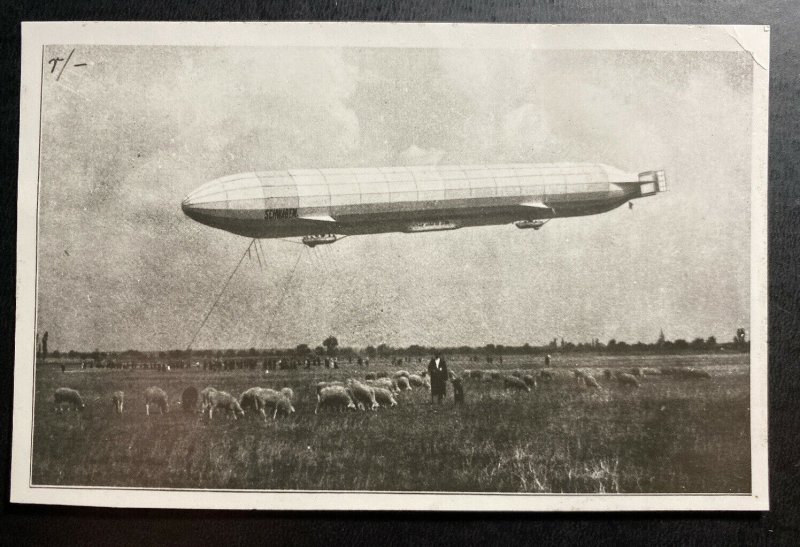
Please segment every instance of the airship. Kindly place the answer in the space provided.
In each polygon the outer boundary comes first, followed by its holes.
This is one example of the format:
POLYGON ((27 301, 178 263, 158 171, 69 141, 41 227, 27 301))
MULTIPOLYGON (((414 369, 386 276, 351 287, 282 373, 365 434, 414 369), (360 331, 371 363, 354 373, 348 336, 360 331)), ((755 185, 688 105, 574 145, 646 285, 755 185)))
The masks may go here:
POLYGON ((345 236, 396 232, 416 233, 505 224, 537 230, 551 219, 600 214, 614 209, 633 199, 651 196, 666 190, 666 178, 663 169, 629 173, 605 164, 575 163, 549 163, 545 164, 514 164, 293 169, 278 171, 245 172, 216 179, 204 184, 186 196, 182 203, 183 213, 197 222, 249 238, 300 238, 308 246, 332 243, 345 236))

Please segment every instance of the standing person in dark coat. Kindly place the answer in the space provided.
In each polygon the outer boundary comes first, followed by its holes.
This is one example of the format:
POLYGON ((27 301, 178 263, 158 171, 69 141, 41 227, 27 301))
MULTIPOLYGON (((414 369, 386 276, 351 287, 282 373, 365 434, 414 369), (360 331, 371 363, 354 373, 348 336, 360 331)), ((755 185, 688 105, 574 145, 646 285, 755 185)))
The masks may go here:
POLYGON ((437 351, 434 357, 430 362, 428 366, 428 372, 431 384, 431 404, 434 400, 434 396, 438 398, 438 402, 440 405, 446 394, 448 375, 448 370, 445 360, 441 357, 441 352, 437 351))

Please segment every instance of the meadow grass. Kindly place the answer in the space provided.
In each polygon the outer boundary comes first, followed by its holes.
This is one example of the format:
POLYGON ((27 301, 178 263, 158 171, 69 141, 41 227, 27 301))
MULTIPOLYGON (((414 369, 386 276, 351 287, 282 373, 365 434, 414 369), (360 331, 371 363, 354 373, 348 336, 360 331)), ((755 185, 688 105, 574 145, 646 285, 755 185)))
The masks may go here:
MULTIPOLYGON (((554 360, 553 368, 594 367, 602 390, 581 387, 568 372, 528 393, 504 391, 501 380, 466 380, 466 405, 454 407, 451 390, 444 405, 431 404, 427 390, 418 389, 398 395, 399 406, 374 412, 313 413, 316 400, 313 384, 322 379, 364 378, 365 369, 276 371, 265 376, 258 371, 205 372, 196 370, 148 371, 72 370, 66 373, 49 366, 36 371, 32 484, 225 489, 598 493, 745 493, 750 491, 749 386, 748 355, 704 356, 614 357, 584 356, 554 360), (237 395, 251 386, 294 388, 297 412, 290 418, 264 421, 255 416, 209 421, 196 412, 184 413, 176 403, 187 386, 202 388, 210 385, 237 395), (712 379, 684 379, 657 375, 644 377, 638 390, 601 377, 603 368, 688 366, 710 369, 712 379), (83 412, 53 413, 52 392, 61 385, 78 389, 88 404, 83 412), (143 391, 153 384, 166 390, 172 400, 170 413, 146 417, 143 391), (114 416, 109 396, 117 389, 126 392, 125 414, 114 416)), ((541 364, 525 357, 507 358, 490 366, 453 357, 450 362, 453 369, 537 369, 541 364)), ((425 362, 394 367, 382 362, 369 369, 422 371, 425 362)))

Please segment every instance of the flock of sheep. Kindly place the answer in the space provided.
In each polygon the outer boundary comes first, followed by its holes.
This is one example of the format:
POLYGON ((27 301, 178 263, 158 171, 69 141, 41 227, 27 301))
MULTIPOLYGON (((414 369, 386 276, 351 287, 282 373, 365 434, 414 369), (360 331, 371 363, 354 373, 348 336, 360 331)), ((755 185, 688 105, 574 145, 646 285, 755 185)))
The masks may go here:
MULTIPOLYGON (((376 410, 381 407, 389 408, 398 405, 396 394, 416 388, 431 388, 425 372, 414 375, 402 370, 391 375, 387 372, 368 372, 363 381, 352 378, 345 381, 320 381, 315 386, 317 403, 314 411, 315 415, 321 410, 345 411, 350 410, 376 410)), ((185 412, 195 412, 199 401, 201 414, 211 420, 216 412, 238 419, 248 412, 259 415, 266 421, 269 414, 274 420, 279 416, 289 416, 295 412, 293 389, 286 387, 280 390, 257 387, 248 388, 238 399, 227 392, 208 387, 198 393, 194 387, 185 388, 179 403, 185 412)), ((502 380, 503 389, 529 392, 541 382, 570 377, 570 371, 578 383, 588 388, 603 389, 589 369, 569 369, 544 369, 537 371, 514 371, 507 375, 499 371, 465 370, 460 376, 450 371, 450 378, 456 394, 456 403, 463 402, 463 380, 502 380)), ((706 370, 680 367, 666 367, 659 369, 637 367, 629 370, 603 370, 605 380, 616 380, 620 385, 638 388, 643 377, 650 375, 669 375, 681 378, 711 378, 706 370)), ((62 387, 54 392, 55 411, 62 411, 66 408, 84 410, 85 404, 78 390, 62 387)), ((163 414, 169 411, 168 395, 163 389, 154 386, 145 390, 145 408, 148 417, 153 410, 163 414)), ((114 391, 111 396, 112 407, 117 414, 123 414, 125 394, 121 391, 114 391)))

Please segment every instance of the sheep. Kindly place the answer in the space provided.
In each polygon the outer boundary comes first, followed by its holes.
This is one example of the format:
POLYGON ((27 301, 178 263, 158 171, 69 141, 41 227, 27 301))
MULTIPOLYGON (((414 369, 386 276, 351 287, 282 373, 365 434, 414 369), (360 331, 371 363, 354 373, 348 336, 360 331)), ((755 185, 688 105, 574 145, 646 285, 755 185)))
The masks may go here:
POLYGON ((481 379, 483 376, 483 371, 481 370, 471 370, 470 373, 469 377, 473 379, 481 379))
POLYGON ((398 379, 402 377, 408 378, 409 377, 409 373, 405 370, 401 370, 396 372, 392 375, 393 380, 394 379, 398 379))
POLYGON ((244 391, 241 395, 239 401, 240 407, 245 411, 252 411, 256 412, 260 411, 261 405, 260 399, 262 388, 257 387, 253 387, 244 391))
POLYGON ((169 412, 168 398, 166 392, 160 388, 154 386, 149 388, 145 392, 145 400, 146 412, 149 417, 150 413, 150 406, 157 406, 161 414, 169 412))
POLYGON ((605 379, 609 380, 613 379, 614 376, 611 370, 606 369, 603 373, 605 379))
POLYGON ((621 373, 617 375, 617 379, 621 385, 630 385, 638 388, 640 384, 636 377, 631 374, 627 373, 621 373))
POLYGON ((353 379, 349 379, 347 383, 352 392, 354 400, 361 409, 369 406, 370 410, 377 410, 378 404, 375 398, 374 387, 367 385, 353 379))
POLYGON ((377 371, 376 377, 377 379, 384 378, 388 378, 389 376, 388 372, 384 371, 379 371, 378 373, 377 371))
POLYGON ((198 393, 196 388, 190 386, 185 389, 182 393, 181 398, 181 406, 184 413, 192 413, 196 411, 197 404, 198 398, 198 393))
POLYGON ((390 390, 383 388, 374 388, 375 398, 379 405, 385 407, 392 407, 397 405, 397 402, 390 390))
POLYGON ((294 400, 294 393, 292 389, 288 387, 285 387, 280 390, 281 395, 282 394, 290 403, 294 400))
POLYGON ((588 374, 584 374, 583 379, 583 381, 586 387, 594 388, 599 389, 600 387, 599 383, 597 381, 592 375, 588 374))
POLYGON ((518 378, 511 376, 507 376, 503 378, 503 385, 505 390, 512 389, 530 392, 531 390, 529 386, 522 380, 518 378))
POLYGON ((203 389, 200 393, 201 409, 203 414, 206 414, 210 410, 211 406, 211 394, 217 392, 215 388, 209 386, 203 389))
POLYGON ((335 386, 326 386, 320 389, 317 393, 317 404, 314 413, 317 414, 320 408, 327 407, 336 409, 340 411, 347 410, 355 410, 356 408, 349 391, 343 386, 333 385, 335 386))
POLYGON ((396 379, 397 382, 397 386, 398 390, 403 391, 408 391, 412 389, 410 385, 410 383, 408 377, 402 376, 401 376, 396 379))
POLYGON ((536 379, 533 375, 529 374, 527 374, 522 377, 522 379, 525 383, 527 385, 532 388, 536 388, 537 387, 537 383, 536 379))
POLYGON ((373 387, 381 387, 387 389, 391 391, 398 391, 398 385, 397 381, 387 378, 380 378, 375 380, 365 381, 366 385, 373 387))
POLYGON ((409 384, 410 386, 415 387, 423 387, 425 384, 425 379, 424 379, 420 376, 416 374, 411 374, 408 378, 409 384))
POLYGON ((214 410, 227 411, 232 415, 234 419, 238 419, 237 416, 243 416, 246 415, 236 398, 225 392, 216 390, 209 395, 210 406, 208 412, 209 420, 213 419, 214 410))
POLYGON ((259 388, 252 388, 256 390, 253 398, 256 405, 256 410, 266 419, 266 412, 271 412, 274 421, 279 413, 288 417, 295 411, 290 398, 294 396, 290 388, 283 388, 280 392, 267 388, 263 389, 259 388))
POLYGON ((124 391, 116 391, 112 393, 111 400, 113 406, 116 414, 120 415, 123 413, 124 397, 124 391))
POLYGON ((73 406, 77 410, 84 410, 85 405, 78 391, 70 388, 61 387, 55 390, 54 397, 55 411, 63 411, 63 405, 66 405, 68 409, 73 406))
POLYGON ((543 380, 547 380, 549 381, 554 379, 554 374, 552 371, 548 370, 541 370, 539 373, 540 378, 543 380))
POLYGON ((365 380, 373 380, 377 377, 375 372, 367 372, 365 376, 365 380))
POLYGON ((637 367, 635 367, 630 370, 630 374, 634 376, 640 377, 643 376, 641 368, 637 367))
POLYGON ((655 368, 645 367, 641 369, 642 374, 646 376, 649 375, 660 375, 661 371, 655 368))
POLYGON ((316 384, 316 392, 319 393, 323 388, 333 386, 338 386, 343 387, 346 385, 340 381, 321 381, 316 384))

